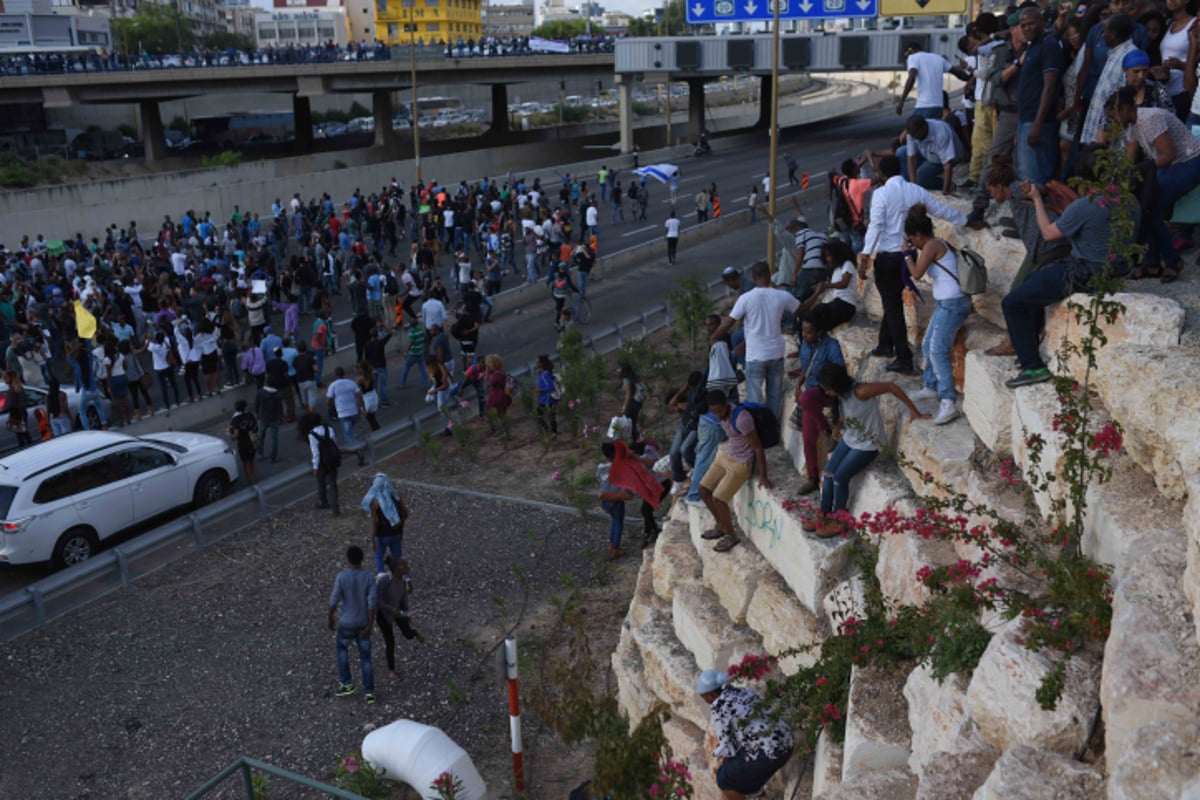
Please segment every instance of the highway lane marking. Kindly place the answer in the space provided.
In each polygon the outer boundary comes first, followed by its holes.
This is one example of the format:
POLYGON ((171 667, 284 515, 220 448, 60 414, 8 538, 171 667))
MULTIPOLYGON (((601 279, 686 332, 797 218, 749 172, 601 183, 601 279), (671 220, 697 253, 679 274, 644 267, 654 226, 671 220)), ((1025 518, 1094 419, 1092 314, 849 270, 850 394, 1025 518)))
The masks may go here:
POLYGON ((641 228, 621 234, 623 238, 645 232, 647 231, 656 230, 659 226, 653 225, 641 228))

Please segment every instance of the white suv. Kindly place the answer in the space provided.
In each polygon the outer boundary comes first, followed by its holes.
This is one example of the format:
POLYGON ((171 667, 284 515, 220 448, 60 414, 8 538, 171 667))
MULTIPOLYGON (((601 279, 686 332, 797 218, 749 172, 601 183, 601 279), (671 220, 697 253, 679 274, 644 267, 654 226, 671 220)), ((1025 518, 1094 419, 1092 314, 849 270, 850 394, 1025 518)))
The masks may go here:
POLYGON ((126 529, 187 506, 198 506, 217 501, 238 477, 238 463, 228 442, 208 435, 186 432, 164 432, 138 437, 108 431, 79 431, 55 438, 0 459, 0 563, 17 564, 48 561, 57 569, 84 561, 95 553, 100 541, 126 529))

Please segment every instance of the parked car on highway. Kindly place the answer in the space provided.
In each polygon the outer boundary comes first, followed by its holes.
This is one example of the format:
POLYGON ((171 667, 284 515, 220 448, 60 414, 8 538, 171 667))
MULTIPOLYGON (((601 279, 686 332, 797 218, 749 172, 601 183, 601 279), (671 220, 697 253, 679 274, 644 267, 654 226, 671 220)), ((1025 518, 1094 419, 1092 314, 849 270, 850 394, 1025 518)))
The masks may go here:
MULTIPOLYGON (((24 387, 29 415, 30 432, 36 443, 38 439, 33 423, 33 409, 45 405, 47 392, 47 387, 26 384, 24 387)), ((80 394, 69 384, 60 388, 67 397, 68 409, 72 422, 73 429, 78 430, 83 428, 79 413, 80 394)), ((0 456, 18 448, 15 433, 9 432, 7 436, 0 434, 0 456)), ((0 380, 0 417, 4 417, 6 400, 7 384, 0 380)), ((98 430, 100 426, 100 418, 93 406, 88 411, 90 427, 98 430)), ((100 401, 107 421, 113 421, 111 402, 101 396, 100 401)))
POLYGON ((0 563, 19 564, 49 561, 58 569, 90 559, 104 540, 120 532, 189 507, 199 507, 220 499, 238 476, 238 462, 228 442, 209 435, 187 432, 163 432, 137 437, 109 431, 79 431, 0 458, 0 563))

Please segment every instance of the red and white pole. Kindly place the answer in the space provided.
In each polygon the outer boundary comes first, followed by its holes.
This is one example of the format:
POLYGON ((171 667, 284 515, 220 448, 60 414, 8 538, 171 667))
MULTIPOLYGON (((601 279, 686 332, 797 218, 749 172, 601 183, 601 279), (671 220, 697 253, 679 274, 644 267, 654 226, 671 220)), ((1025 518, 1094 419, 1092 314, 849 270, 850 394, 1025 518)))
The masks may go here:
POLYGON ((517 646, 515 638, 508 636, 505 640, 505 650, 512 750, 514 781, 516 791, 524 791, 523 757, 520 718, 518 666, 517 668, 517 646))

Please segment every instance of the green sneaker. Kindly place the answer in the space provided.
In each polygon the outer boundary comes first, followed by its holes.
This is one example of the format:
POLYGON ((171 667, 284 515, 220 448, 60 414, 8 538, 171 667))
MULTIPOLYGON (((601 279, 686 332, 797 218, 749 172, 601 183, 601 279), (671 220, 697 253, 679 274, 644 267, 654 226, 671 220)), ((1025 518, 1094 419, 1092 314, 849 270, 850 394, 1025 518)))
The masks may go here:
POLYGON ((347 697, 353 695, 357 689, 351 684, 340 684, 335 692, 335 697, 347 697))
POLYGON ((376 702, 376 697, 374 693, 365 693, 365 700, 367 705, 372 705, 376 702))
POLYGON ((1038 369, 1026 369, 1022 370, 1014 377, 1006 381, 1005 385, 1009 388, 1016 388, 1045 382, 1050 380, 1052 376, 1047 368, 1043 367, 1038 369))

